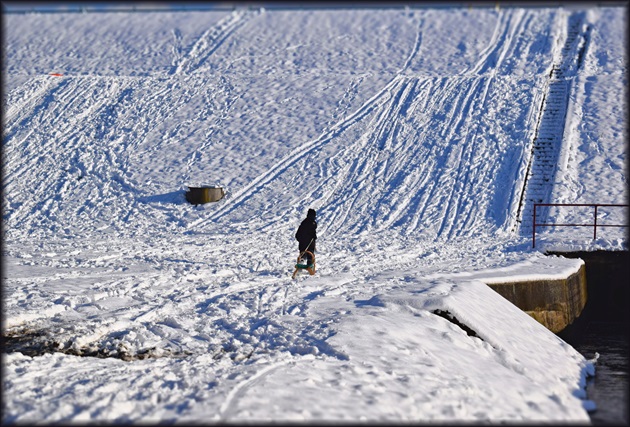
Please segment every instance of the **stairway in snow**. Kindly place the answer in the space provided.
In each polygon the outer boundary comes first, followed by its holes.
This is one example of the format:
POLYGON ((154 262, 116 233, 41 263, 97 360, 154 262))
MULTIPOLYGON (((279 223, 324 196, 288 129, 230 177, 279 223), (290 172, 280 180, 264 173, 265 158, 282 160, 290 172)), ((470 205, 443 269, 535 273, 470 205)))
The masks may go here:
MULTIPOLYGON (((547 92, 542 101, 542 105, 535 135, 532 144, 532 152, 519 208, 518 218, 521 234, 531 234, 534 203, 554 203, 550 199, 558 166, 568 108, 571 85, 581 64, 589 33, 584 24, 585 16, 584 12, 577 12, 568 17, 566 36, 565 41, 553 65, 549 78, 547 92)), ((549 208, 539 206, 536 210, 537 223, 543 222, 547 216, 549 208)))

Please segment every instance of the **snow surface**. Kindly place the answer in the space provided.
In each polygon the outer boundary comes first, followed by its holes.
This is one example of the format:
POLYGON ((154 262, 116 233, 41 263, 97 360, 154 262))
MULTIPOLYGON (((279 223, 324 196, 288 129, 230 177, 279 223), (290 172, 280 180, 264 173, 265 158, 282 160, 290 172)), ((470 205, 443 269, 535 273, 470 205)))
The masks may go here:
MULTIPOLYGON (((627 204, 626 89, 626 8, 588 6, 568 8, 498 7, 286 10, 247 8, 217 11, 7 14, 3 16, 3 333, 28 339, 49 351, 33 357, 17 352, 3 354, 3 423, 23 422, 410 421, 552 421, 589 422, 585 380, 596 365, 488 287, 486 283, 563 276, 578 270, 581 260, 544 256, 544 250, 628 250, 625 228, 601 228, 595 241, 589 227, 540 227, 532 249, 530 218, 522 218, 520 204, 537 125, 554 62, 562 55, 582 55, 570 64, 568 109, 550 202, 627 204), (290 280, 298 246, 292 235, 310 207, 318 211, 317 274, 290 280), (186 187, 202 185, 222 185, 228 194, 219 202, 192 207, 184 198, 186 187), (585 38, 566 54, 569 23, 578 19, 585 38)), ((549 218, 592 223, 589 209, 549 211, 549 218)), ((602 208, 600 223, 624 223, 628 211, 602 208)))

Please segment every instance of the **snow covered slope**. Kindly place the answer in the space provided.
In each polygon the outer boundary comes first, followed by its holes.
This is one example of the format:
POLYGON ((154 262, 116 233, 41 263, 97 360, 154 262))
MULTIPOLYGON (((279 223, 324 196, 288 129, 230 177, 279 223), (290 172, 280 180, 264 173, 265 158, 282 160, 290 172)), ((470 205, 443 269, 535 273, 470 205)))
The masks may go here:
MULTIPOLYGON (((626 203, 625 44, 626 16, 623 8, 576 10, 557 8, 457 8, 304 10, 244 9, 196 12, 37 13, 4 15, 3 76, 3 237, 5 330, 65 353, 123 357, 134 361, 85 358, 56 353, 31 358, 17 353, 2 356, 6 371, 4 421, 61 420, 241 420, 252 419, 361 420, 588 420, 582 400, 585 373, 593 367, 574 350, 477 280, 458 273, 484 269, 538 269, 539 274, 575 271, 576 260, 547 259, 530 248, 527 211, 536 194, 548 194, 553 202, 626 203), (564 73, 566 119, 555 120, 550 129, 558 141, 551 181, 531 191, 535 146, 559 65, 564 73), (292 235, 309 207, 318 210, 318 276, 291 283, 290 276, 298 247, 292 235), (186 186, 221 184, 228 192, 220 202, 193 207, 183 198, 186 186), (476 338, 434 312, 447 311, 476 330, 476 338), (508 385, 510 398, 496 405, 508 385), (578 21, 576 40, 568 37, 578 21), (331 386, 339 396, 330 402, 331 386)), ((541 242, 590 248, 587 231, 546 230, 541 242)), ((608 229, 595 245, 616 249, 628 247, 623 229, 608 229)), ((609 221, 622 221, 625 212, 606 212, 609 221)))

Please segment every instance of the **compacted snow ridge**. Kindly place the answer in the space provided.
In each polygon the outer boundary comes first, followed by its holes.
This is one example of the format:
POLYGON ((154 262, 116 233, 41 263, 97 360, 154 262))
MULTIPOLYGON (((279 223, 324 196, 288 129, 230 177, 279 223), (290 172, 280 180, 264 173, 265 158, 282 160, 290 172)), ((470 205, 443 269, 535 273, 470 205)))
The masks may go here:
MULTIPOLYGON (((5 13, 3 45, 3 211, 3 423, 115 422, 120 423, 340 421, 355 422, 589 422, 588 412, 596 408, 585 393, 586 376, 596 374, 596 353, 589 359, 495 292, 486 284, 567 277, 581 267, 583 261, 544 254, 549 250, 628 250, 626 228, 600 228, 594 241, 590 227, 539 227, 533 249, 531 221, 534 202, 627 204, 626 8, 611 6, 500 7, 306 8, 241 7, 215 10, 5 13), (290 279, 299 250, 293 234, 310 207, 318 211, 317 273, 290 279), (226 191, 221 201, 194 206, 184 199, 188 186, 219 185, 226 191)), ((592 208, 551 208, 536 213, 549 222, 584 223, 592 222, 592 208)), ((628 208, 599 208, 598 224, 624 224, 628 208)))

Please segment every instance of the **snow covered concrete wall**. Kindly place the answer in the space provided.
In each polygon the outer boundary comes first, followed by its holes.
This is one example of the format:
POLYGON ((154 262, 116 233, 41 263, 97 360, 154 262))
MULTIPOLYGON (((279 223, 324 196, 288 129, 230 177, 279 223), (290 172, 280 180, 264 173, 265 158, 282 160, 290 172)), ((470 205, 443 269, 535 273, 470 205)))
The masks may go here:
POLYGON ((203 187, 190 187, 186 193, 185 197, 190 203, 195 205, 208 203, 211 202, 216 202, 220 200, 224 197, 225 193, 222 187, 203 187))
POLYGON ((567 278, 527 280, 518 282, 498 283, 488 283, 490 287, 511 302, 534 318, 554 333, 560 332, 574 321, 581 313, 587 303, 587 285, 585 267, 583 263, 577 272, 570 274, 567 278))

